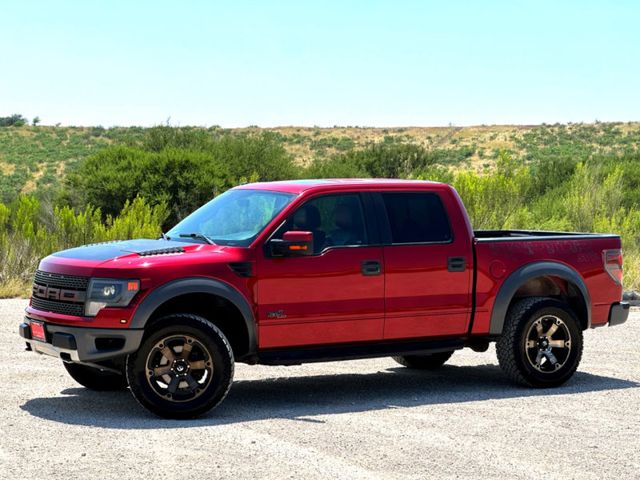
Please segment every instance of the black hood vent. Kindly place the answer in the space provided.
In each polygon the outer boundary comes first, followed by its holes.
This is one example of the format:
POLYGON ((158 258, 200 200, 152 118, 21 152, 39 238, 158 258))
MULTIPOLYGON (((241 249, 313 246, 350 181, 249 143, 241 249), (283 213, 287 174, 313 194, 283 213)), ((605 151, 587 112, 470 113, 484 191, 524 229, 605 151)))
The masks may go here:
POLYGON ((140 256, 147 256, 162 255, 169 254, 184 253, 185 250, 181 247, 168 247, 166 248, 162 248, 143 251, 136 253, 140 256))

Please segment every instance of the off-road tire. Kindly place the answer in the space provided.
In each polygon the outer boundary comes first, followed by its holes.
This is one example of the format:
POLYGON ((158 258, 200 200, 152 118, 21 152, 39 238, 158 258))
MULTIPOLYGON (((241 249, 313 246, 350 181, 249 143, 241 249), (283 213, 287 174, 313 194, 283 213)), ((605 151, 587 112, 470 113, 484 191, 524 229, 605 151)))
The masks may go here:
POLYGON ((496 349, 499 365, 509 379, 521 385, 538 388, 557 387, 566 382, 576 371, 581 359, 583 348, 583 332, 577 317, 569 305, 556 299, 545 297, 530 297, 518 301, 509 308, 502 333, 496 344, 496 349), (563 340, 569 341, 570 349, 566 355, 563 364, 553 371, 543 372, 538 370, 537 361, 530 360, 530 349, 535 355, 537 347, 532 347, 527 343, 535 341, 530 339, 528 332, 532 332, 535 325, 539 319, 553 319, 560 320, 565 336, 570 337, 563 340))
POLYGON ((445 352, 440 352, 431 354, 419 355, 397 356, 392 357, 396 362, 408 368, 424 370, 435 370, 441 367, 450 359, 454 352, 455 351, 449 351, 445 352))
POLYGON ((120 374, 103 370, 82 364, 67 362, 63 362, 64 367, 72 378, 81 385, 91 390, 98 391, 114 391, 126 389, 128 385, 126 377, 124 373, 120 374))
MULTIPOLYGON (((128 356, 126 366, 126 375, 134 398, 144 407, 156 415, 166 418, 183 419, 194 418, 203 414, 219 405, 227 395, 232 383, 234 371, 234 356, 228 340, 222 332, 213 323, 202 317, 190 314, 174 314, 163 318, 153 324, 144 339, 138 351, 128 356), (151 377, 150 365, 151 357, 163 340, 183 337, 200 346, 207 358, 198 362, 206 362, 211 369, 211 373, 207 369, 208 383, 200 389, 193 388, 194 399, 178 400, 178 395, 161 395, 158 391, 158 382, 153 382, 161 377, 151 377)), ((179 387, 178 392, 186 390, 179 387)), ((199 381, 205 380, 204 375, 199 381)), ((179 353, 176 358, 181 358, 179 353)))

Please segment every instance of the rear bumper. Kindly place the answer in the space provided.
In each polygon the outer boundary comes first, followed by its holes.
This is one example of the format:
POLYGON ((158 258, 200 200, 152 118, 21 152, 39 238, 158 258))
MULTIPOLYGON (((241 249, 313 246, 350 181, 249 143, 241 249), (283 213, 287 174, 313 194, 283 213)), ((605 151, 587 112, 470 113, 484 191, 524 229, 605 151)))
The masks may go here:
POLYGON ((611 326, 621 325, 621 324, 625 323, 629 315, 630 310, 630 306, 628 302, 620 302, 612 305, 610 309, 608 320, 608 325, 611 326))
POLYGON ((46 342, 33 339, 31 333, 29 317, 25 317, 24 321, 19 327, 19 332, 31 349, 38 353, 56 357, 69 361, 90 363, 114 358, 135 352, 139 347, 144 333, 143 329, 111 329, 72 327, 45 323, 46 342))

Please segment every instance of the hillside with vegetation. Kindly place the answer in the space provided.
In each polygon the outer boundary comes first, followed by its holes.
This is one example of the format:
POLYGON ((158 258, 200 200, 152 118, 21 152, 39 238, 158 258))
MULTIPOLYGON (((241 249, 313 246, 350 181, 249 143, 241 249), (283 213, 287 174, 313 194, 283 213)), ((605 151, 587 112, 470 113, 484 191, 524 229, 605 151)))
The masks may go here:
POLYGON ((475 228, 524 228, 614 232, 622 235, 625 249, 625 287, 640 288, 640 123, 607 123, 558 125, 413 128, 307 128, 289 127, 262 129, 252 127, 240 129, 182 127, 126 128, 29 126, 22 122, 0 127, 0 297, 26 293, 38 259, 52 251, 88 242, 156 235, 212 197, 242 182, 315 177, 388 177, 430 179, 451 182, 462 195, 475 228))
MULTIPOLYGON (((263 129, 255 127, 236 129, 185 127, 177 130, 186 134, 196 133, 218 138, 229 136, 252 137, 268 134, 289 154, 296 165, 307 166, 319 159, 325 159, 344 153, 361 150, 374 145, 406 144, 419 146, 441 157, 437 163, 454 168, 468 168, 481 172, 494 168, 499 151, 506 150, 516 158, 529 161, 552 155, 573 155, 579 160, 601 155, 625 156, 636 153, 640 142, 640 122, 629 123, 613 123, 525 126, 421 127, 399 128, 369 128, 347 127, 322 128, 286 127, 263 129)), ((18 192, 30 193, 57 185, 60 180, 82 160, 103 149, 113 145, 144 146, 151 129, 136 127, 123 128, 26 126, 23 122, 19 127, 0 127, 0 201, 10 201, 18 192)))

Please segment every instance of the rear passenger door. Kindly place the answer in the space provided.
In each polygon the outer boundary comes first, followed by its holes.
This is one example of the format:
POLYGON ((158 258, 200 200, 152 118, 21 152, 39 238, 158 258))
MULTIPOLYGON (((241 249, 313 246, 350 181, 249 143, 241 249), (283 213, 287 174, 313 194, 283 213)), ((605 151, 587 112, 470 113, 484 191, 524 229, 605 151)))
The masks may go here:
POLYGON ((377 197, 378 209, 385 213, 381 217, 381 225, 384 241, 385 299, 385 314, 384 339, 434 337, 464 334, 468 329, 471 311, 472 268, 471 247, 468 232, 457 225, 455 230, 447 214, 453 208, 458 208, 444 190, 440 192, 380 192, 377 197))

